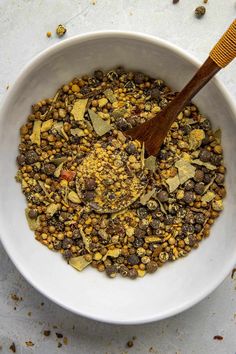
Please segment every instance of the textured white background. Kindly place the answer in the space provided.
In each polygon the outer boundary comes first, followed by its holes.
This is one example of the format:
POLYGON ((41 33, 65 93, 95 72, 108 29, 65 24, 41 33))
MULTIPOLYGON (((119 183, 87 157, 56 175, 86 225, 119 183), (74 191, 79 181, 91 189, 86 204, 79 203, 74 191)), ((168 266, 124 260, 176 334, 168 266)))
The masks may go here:
MULTIPOLYGON (((170 354, 236 354, 236 275, 233 281, 229 276, 213 294, 193 308, 168 320, 141 326, 123 326, 108 325, 88 320, 72 314, 52 303, 37 292, 25 281, 12 264, 4 250, 0 246, 0 352, 9 353, 10 342, 15 341, 17 353, 41 353, 102 354, 147 353, 170 354), (68 345, 57 348, 56 330, 68 337, 68 345), (9 295, 13 293, 22 296, 23 300, 15 304, 9 295), (126 342, 136 335, 133 348, 126 348, 126 342), (41 332, 48 328, 53 332, 46 338, 41 332), (223 341, 213 340, 213 336, 218 334, 224 337, 223 341), (29 349, 24 343, 29 340, 36 344, 29 349), (55 324, 59 329, 54 329, 55 324)), ((202 60, 207 56, 209 50, 219 36, 236 16, 236 0, 209 0, 205 17, 200 20, 194 19, 193 12, 196 6, 202 5, 202 0, 180 0, 179 5, 172 5, 172 0, 97 0, 95 5, 89 0, 0 0, 0 100, 6 93, 6 86, 11 85, 24 65, 39 52, 62 39, 55 38, 54 30, 59 23, 65 24, 68 30, 64 38, 89 31, 109 29, 133 30, 152 34, 171 41, 202 60), (46 38, 46 31, 52 31, 52 38, 46 38)), ((219 75, 236 100, 236 61, 232 65, 219 75)))

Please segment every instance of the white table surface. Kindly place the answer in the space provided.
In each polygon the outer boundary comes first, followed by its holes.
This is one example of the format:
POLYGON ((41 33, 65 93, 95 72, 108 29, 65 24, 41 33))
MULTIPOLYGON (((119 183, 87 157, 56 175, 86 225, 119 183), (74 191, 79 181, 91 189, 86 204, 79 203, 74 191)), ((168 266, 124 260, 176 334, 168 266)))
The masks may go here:
MULTIPOLYGON (((236 354, 236 275, 233 281, 230 276, 206 299, 186 312, 167 320, 140 326, 123 326, 103 324, 74 315, 56 305, 40 294, 27 283, 12 264, 4 250, 0 246, 0 353, 10 353, 9 346, 14 340, 17 353, 41 353, 102 354, 146 353, 171 354, 236 354), (59 348, 55 332, 60 332, 68 338, 68 344, 59 348), (15 304, 9 295, 13 293, 24 298, 15 304), (133 348, 127 348, 125 343, 135 335, 133 348), (45 337, 41 332, 51 329, 51 336, 45 337), (25 342, 30 340, 34 343, 34 347, 26 347, 25 342), (221 341, 212 339, 216 335, 221 335, 225 338, 221 341), (52 328, 57 325, 58 329, 52 328)), ((24 65, 39 52, 60 40, 55 35, 55 29, 59 23, 65 24, 68 31, 64 38, 89 31, 115 29, 140 31, 167 39, 202 60, 207 56, 209 50, 219 36, 236 16, 236 0, 208 0, 206 15, 199 21, 192 15, 196 6, 202 5, 203 0, 180 0, 179 4, 173 5, 171 0, 11 0, 0 0, 0 99, 4 99, 7 85, 11 85, 24 65), (52 31, 52 38, 46 38, 46 31, 52 31)), ((219 74, 221 78, 236 100, 236 61, 219 74)))

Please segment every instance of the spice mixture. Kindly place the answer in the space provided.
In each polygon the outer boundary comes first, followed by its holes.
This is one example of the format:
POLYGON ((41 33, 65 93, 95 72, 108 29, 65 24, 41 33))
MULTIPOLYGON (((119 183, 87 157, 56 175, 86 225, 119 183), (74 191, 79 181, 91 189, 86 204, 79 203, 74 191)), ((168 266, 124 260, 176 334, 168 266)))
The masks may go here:
POLYGON ((152 118, 177 95, 161 80, 151 78, 140 72, 129 72, 120 67, 107 73, 97 69, 92 76, 85 75, 75 79, 61 87, 53 98, 41 100, 32 106, 32 112, 20 130, 19 154, 17 160, 19 168, 16 178, 21 184, 27 203, 26 216, 30 227, 35 233, 35 238, 50 249, 61 253, 69 264, 80 271, 89 265, 112 278, 118 274, 133 279, 155 271, 169 261, 173 261, 185 256, 193 249, 198 247, 201 240, 209 236, 211 226, 223 208, 225 168, 222 164, 223 155, 220 130, 213 132, 210 121, 201 114, 196 106, 192 104, 188 106, 180 113, 176 122, 172 126, 158 155, 145 157, 145 146, 138 141, 132 141, 124 135, 125 131, 152 118))

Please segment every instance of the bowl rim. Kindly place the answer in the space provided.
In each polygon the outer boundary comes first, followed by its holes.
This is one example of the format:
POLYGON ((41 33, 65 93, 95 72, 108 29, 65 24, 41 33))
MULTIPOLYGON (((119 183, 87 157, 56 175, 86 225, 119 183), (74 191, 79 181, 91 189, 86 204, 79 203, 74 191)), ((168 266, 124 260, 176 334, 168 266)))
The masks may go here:
MULTIPOLYGON (((40 62, 44 60, 47 56, 52 54, 63 48, 64 49, 78 42, 82 43, 91 40, 111 38, 123 38, 133 40, 140 40, 155 45, 159 46, 174 52, 198 68, 202 63, 185 50, 166 40, 152 35, 146 34, 136 31, 110 30, 103 30, 89 32, 73 36, 62 41, 63 42, 56 43, 37 54, 28 62, 18 74, 16 79, 3 99, 0 111, 0 127, 4 117, 3 112, 5 107, 9 104, 12 98, 20 85, 22 80, 27 76, 29 71, 35 67, 40 62)), ((171 317, 180 313, 190 308, 201 301, 216 289, 224 280, 234 266, 236 261, 236 252, 235 256, 221 274, 213 283, 209 282, 208 286, 190 300, 159 315, 155 315, 132 320, 133 319, 123 320, 115 320, 108 318, 91 314, 74 308, 67 304, 62 303, 60 300, 48 294, 46 290, 37 284, 27 271, 24 266, 14 258, 8 245, 7 238, 3 236, 4 227, 0 216, 0 240, 4 248, 12 262, 28 283, 48 299, 65 309, 71 312, 89 319, 95 320, 106 323, 125 325, 150 323, 171 317)), ((230 108, 236 120, 236 104, 231 95, 224 85, 220 82, 218 78, 211 79, 224 97, 230 108)))

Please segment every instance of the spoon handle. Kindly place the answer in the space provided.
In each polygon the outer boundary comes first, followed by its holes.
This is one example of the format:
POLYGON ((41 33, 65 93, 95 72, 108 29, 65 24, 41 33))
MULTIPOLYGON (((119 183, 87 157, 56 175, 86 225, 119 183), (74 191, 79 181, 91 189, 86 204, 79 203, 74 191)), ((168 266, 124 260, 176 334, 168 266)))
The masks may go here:
POLYGON ((210 53, 210 58, 221 68, 223 68, 227 66, 236 56, 236 18, 228 29, 213 48, 210 53))

